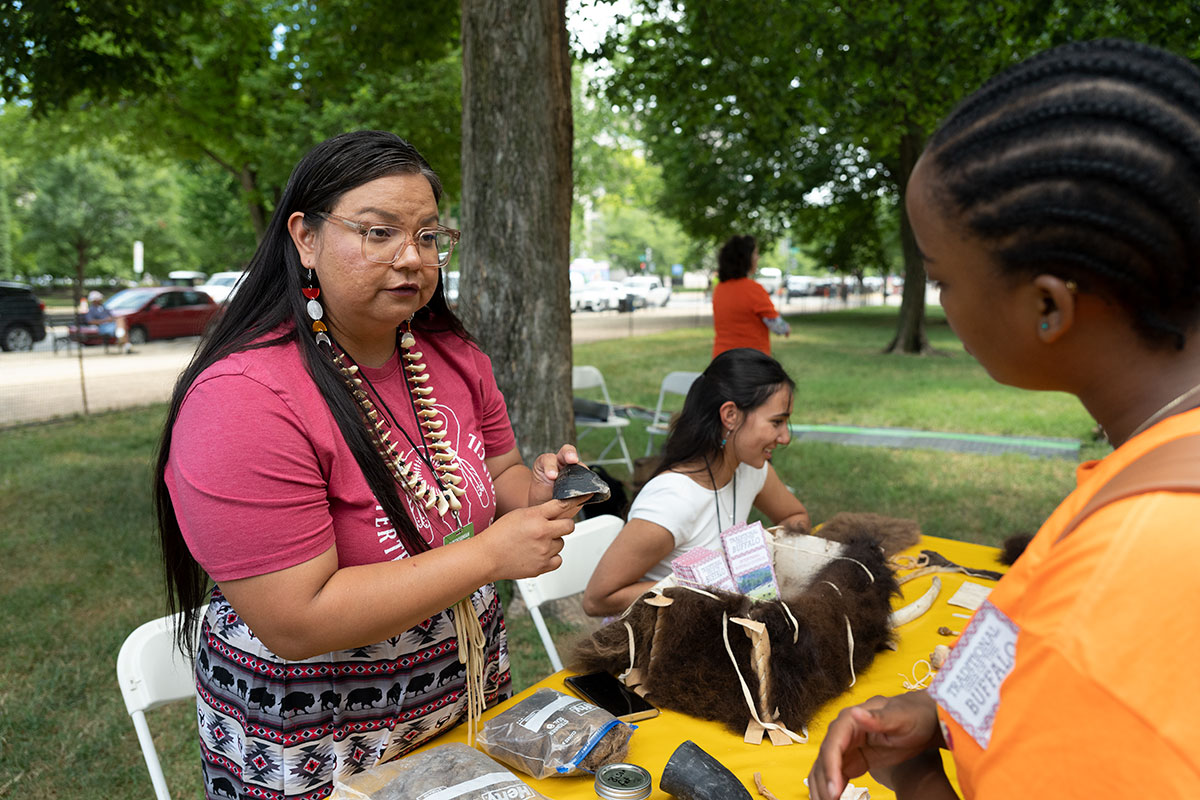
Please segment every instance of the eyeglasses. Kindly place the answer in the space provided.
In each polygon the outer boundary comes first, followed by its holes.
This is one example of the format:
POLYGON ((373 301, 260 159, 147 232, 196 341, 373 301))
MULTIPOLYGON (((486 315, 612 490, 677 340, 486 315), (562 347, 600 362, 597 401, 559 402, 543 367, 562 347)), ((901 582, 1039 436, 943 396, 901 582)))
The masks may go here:
POLYGON ((447 265, 454 247, 461 235, 460 231, 440 226, 420 229, 411 238, 402 230, 393 226, 369 225, 327 212, 316 212, 317 216, 337 221, 362 236, 362 252, 364 259, 375 263, 394 264, 410 243, 414 244, 424 267, 439 268, 447 265))

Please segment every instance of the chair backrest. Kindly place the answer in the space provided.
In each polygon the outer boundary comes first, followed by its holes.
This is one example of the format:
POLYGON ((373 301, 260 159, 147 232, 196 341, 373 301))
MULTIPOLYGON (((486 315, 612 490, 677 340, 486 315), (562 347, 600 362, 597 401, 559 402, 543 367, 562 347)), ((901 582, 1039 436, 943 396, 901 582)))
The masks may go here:
POLYGON ((702 373, 688 371, 672 371, 666 375, 662 381, 660 391, 652 423, 665 423, 669 420, 670 412, 663 413, 664 398, 668 394, 686 395, 695 381, 702 373))
POLYGON ((563 598, 583 591, 599 559, 623 527, 624 523, 619 517, 612 515, 602 515, 576 523, 574 531, 563 539, 564 545, 560 555, 564 563, 557 569, 532 578, 520 579, 516 582, 528 607, 539 606, 546 602, 563 598))
POLYGON ((609 407, 608 415, 613 416, 613 406, 603 377, 598 368, 588 365, 572 367, 572 391, 599 389, 604 403, 609 407))
POLYGON ((532 578, 518 579, 516 583, 540 637, 554 671, 563 670, 563 664, 539 607, 544 603, 572 595, 583 591, 600 557, 620 531, 624 523, 620 518, 612 515, 602 515, 578 523, 573 532, 564 538, 564 546, 560 554, 564 561, 557 570, 532 578))
MULTIPOLYGON (((145 715, 146 711, 174 702, 194 698, 196 690, 194 671, 188 659, 175 648, 173 633, 179 614, 156 619, 141 625, 126 638, 117 655, 117 678, 126 707, 133 723, 157 800, 170 800, 170 796, 145 715)), ((198 620, 203 621, 207 609, 206 605, 198 610, 198 620)), ((191 642, 198 641, 199 628, 191 631, 191 642)))
MULTIPOLYGON (((121 646, 117 659, 117 676, 128 713, 150 710, 176 701, 195 697, 195 679, 192 665, 174 646, 173 633, 176 616, 165 616, 143 624, 129 635, 121 646)), ((201 620, 207 607, 200 610, 201 620)), ((193 641, 199 634, 198 629, 193 636, 193 641)))

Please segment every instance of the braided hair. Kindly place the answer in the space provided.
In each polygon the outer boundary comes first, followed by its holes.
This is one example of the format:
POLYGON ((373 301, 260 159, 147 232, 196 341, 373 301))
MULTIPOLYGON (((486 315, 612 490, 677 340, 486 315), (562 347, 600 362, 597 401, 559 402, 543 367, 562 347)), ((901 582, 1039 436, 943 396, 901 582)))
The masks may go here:
POLYGON ((929 142, 925 156, 938 173, 942 204, 995 253, 1002 268, 1015 277, 1052 273, 1123 308, 1138 334, 1147 344, 1182 348, 1200 310, 1200 72, 1186 60, 1162 50, 1128 41, 1107 39, 1067 44, 1044 52, 996 76, 956 108, 929 142))

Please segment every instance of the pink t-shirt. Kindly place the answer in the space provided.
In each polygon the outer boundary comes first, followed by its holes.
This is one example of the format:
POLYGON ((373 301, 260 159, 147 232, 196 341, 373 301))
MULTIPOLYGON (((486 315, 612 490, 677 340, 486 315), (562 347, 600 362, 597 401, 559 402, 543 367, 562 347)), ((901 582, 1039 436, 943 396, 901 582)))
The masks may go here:
MULTIPOLYGON (((236 353, 207 368, 190 387, 175 423, 165 479, 183 535, 193 556, 215 582, 262 575, 300 564, 336 545, 340 568, 407 557, 395 529, 372 494, 329 409, 306 370, 295 342, 236 353)), ((483 459, 506 453, 516 445, 504 402, 485 354, 452 334, 413 331, 424 362, 446 438, 457 455, 464 490, 459 520, 473 523, 477 534, 491 523, 495 510, 494 489, 483 459)), ((422 444, 399 353, 380 369, 361 368, 374 390, 364 385, 384 418, 391 414, 416 445, 422 444)), ((401 490, 400 495, 423 538, 435 546, 458 527, 449 513, 443 519, 401 490)), ((433 486, 433 474, 400 430, 391 430, 398 454, 433 486)))

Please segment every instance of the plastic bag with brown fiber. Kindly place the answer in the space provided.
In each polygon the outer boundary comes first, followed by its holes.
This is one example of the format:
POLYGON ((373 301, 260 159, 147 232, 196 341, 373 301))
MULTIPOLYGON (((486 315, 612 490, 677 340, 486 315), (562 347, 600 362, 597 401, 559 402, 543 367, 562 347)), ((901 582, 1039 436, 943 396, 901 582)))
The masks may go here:
POLYGON ((409 800, 434 794, 442 800, 487 800, 498 797, 516 800, 548 800, 515 775, 484 754, 462 743, 451 743, 367 769, 345 780, 336 780, 331 800, 409 800))
POLYGON ((603 765, 624 760, 633 728, 592 703, 544 687, 485 723, 477 738, 478 745, 492 757, 513 768, 536 778, 577 775, 581 771, 592 773, 603 765))

